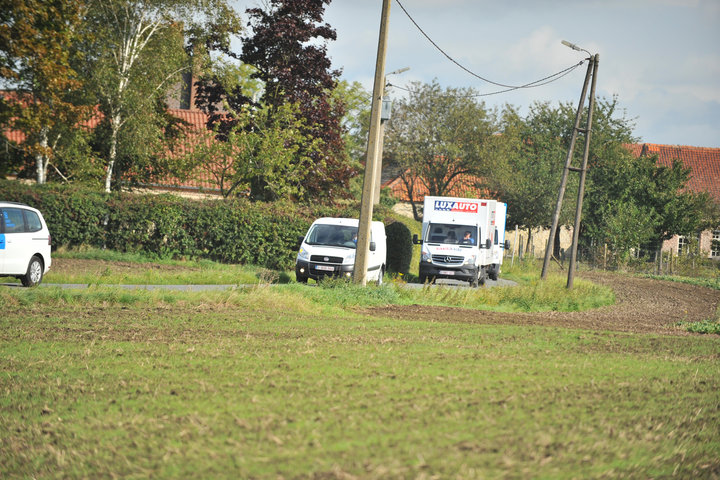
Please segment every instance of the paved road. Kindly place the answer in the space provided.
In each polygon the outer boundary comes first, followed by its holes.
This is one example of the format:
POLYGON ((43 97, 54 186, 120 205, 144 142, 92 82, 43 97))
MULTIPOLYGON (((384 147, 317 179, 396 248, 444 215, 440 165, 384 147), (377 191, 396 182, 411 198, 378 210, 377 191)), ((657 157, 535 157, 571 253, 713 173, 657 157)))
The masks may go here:
MULTIPOLYGON (((221 291, 254 286, 254 284, 242 285, 232 285, 228 284, 224 285, 129 285, 122 284, 118 285, 104 285, 126 289, 145 290, 159 290, 190 291, 194 292, 201 291, 221 291)), ((442 286, 446 287, 469 288, 468 283, 455 280, 447 280, 441 279, 436 281, 431 287, 437 287, 442 286)), ((58 287, 68 289, 80 289, 87 288, 92 285, 86 284, 64 284, 42 283, 39 287, 58 287)), ((498 286, 508 287, 517 285, 516 282, 500 278, 496 281, 491 280, 487 280, 485 287, 490 288, 498 286)), ((22 288, 22 285, 18 283, 0 283, 0 286, 22 288)), ((408 283, 405 287, 412 288, 422 288, 423 285, 416 283, 408 283)))
MULTIPOLYGON (((103 285, 127 289, 144 290, 162 290, 185 291, 197 292, 198 291, 214 291, 231 290, 246 287, 251 287, 255 285, 232 285, 228 284, 224 285, 131 285, 121 284, 119 285, 103 285)), ((444 279, 439 279, 432 287, 442 286, 446 287, 469 288, 469 283, 456 280, 444 279)), ((68 289, 80 289, 87 288, 92 285, 86 284, 63 284, 41 283, 40 287, 58 287, 68 289)), ((490 280, 486 281, 485 287, 490 288, 498 286, 503 286, 505 287, 517 285, 515 282, 501 278, 496 281, 490 280)), ((0 286, 22 288, 21 283, 0 283, 0 286)), ((421 288, 424 286, 417 283, 409 283, 405 285, 409 288, 421 288)))

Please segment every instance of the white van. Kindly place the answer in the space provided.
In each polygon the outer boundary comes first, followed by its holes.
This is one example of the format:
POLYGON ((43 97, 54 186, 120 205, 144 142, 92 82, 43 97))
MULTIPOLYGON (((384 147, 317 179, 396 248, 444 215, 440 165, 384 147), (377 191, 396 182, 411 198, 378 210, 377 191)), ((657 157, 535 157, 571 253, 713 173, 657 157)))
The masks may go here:
POLYGON ((26 205, 12 202, 0 202, 0 276, 12 276, 20 279, 24 286, 29 287, 38 285, 51 266, 51 238, 48 228, 40 211, 26 205))
MULTIPOLYGON (((309 277, 315 280, 328 276, 351 278, 353 274, 356 250, 357 235, 359 220, 346 218, 330 218, 326 217, 315 220, 302 240, 296 261, 296 278, 298 282, 306 283, 309 277)), ((383 223, 378 221, 372 221, 371 228, 370 249, 368 259, 367 279, 381 285, 386 268, 386 257, 387 253, 385 229, 383 223)))

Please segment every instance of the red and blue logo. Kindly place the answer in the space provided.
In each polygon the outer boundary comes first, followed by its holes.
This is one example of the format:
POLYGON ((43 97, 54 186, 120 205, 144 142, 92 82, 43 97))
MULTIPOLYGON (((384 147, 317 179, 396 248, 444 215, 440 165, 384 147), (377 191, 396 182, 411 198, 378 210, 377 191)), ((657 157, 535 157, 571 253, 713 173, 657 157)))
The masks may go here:
POLYGON ((439 211, 456 212, 473 213, 477 213, 481 206, 485 206, 488 204, 485 202, 480 203, 474 202, 458 201, 454 201, 436 200, 434 203, 434 210, 439 211))

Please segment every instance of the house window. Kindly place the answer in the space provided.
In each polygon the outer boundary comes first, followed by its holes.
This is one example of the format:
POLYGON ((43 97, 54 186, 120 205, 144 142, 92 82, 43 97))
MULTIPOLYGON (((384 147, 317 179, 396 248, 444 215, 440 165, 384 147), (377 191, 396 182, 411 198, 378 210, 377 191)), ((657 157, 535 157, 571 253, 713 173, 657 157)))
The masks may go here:
POLYGON ((683 255, 696 254, 699 252, 699 247, 701 239, 701 233, 694 237, 682 236, 678 236, 678 255, 685 254, 683 255))
POLYGON ((685 236, 679 236, 678 239, 678 250, 677 252, 680 256, 680 254, 687 253, 687 251, 689 247, 689 239, 685 236))
POLYGON ((712 234, 711 251, 711 258, 720 258, 720 230, 713 230, 712 234))

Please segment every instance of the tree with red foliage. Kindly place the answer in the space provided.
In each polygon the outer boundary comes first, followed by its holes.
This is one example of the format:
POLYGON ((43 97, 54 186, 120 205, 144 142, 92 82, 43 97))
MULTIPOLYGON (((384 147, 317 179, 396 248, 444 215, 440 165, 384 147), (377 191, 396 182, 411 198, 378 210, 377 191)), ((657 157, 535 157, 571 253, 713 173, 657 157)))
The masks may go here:
POLYGON ((277 107, 287 103, 296 103, 307 127, 306 136, 323 141, 320 151, 308 152, 313 162, 303 182, 307 196, 331 198, 348 196, 348 180, 356 173, 345 153, 341 122, 345 108, 342 103, 332 102, 330 97, 341 71, 332 69, 324 42, 336 39, 336 32, 326 23, 321 23, 325 7, 331 0, 270 0, 268 9, 254 8, 247 10, 253 32, 252 36, 244 39, 241 61, 258 69, 252 76, 264 82, 265 88, 261 102, 277 107))

